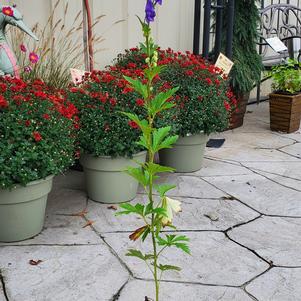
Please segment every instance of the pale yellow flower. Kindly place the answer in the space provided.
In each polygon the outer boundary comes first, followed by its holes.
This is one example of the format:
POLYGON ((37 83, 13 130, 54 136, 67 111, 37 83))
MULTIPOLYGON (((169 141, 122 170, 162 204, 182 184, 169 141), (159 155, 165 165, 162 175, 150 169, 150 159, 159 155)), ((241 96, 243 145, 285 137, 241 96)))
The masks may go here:
POLYGON ((166 209, 167 216, 162 218, 162 223, 164 226, 172 223, 173 217, 173 213, 177 213, 182 211, 181 206, 181 202, 178 201, 170 198, 168 197, 164 197, 162 201, 162 206, 165 210, 166 209))

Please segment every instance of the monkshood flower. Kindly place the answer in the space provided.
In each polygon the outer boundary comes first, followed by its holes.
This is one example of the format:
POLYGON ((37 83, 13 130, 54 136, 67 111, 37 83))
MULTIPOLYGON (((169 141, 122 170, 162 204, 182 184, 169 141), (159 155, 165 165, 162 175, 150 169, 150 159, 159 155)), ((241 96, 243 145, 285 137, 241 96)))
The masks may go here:
POLYGON ((151 0, 147 0, 145 10, 146 16, 145 14, 145 19, 148 24, 151 22, 153 22, 156 16, 155 7, 157 4, 162 5, 162 1, 164 0, 154 0, 156 1, 151 0))
POLYGON ((23 52, 27 52, 26 46, 23 44, 20 45, 20 50, 23 52))

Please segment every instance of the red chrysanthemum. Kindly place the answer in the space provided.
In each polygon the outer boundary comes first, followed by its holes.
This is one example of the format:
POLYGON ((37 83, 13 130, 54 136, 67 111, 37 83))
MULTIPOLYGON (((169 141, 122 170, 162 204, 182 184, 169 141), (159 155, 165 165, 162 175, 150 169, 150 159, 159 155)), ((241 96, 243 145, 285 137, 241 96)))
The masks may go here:
POLYGON ((136 105, 139 106, 144 106, 144 100, 140 98, 136 100, 136 105))
POLYGON ((3 14, 11 17, 14 16, 14 12, 12 8, 8 6, 2 8, 2 12, 3 14))
POLYGON ((0 96, 0 108, 4 108, 8 107, 8 103, 5 98, 1 95, 0 96))
POLYGON ((130 127, 134 129, 138 129, 139 127, 139 125, 134 121, 130 120, 128 123, 130 127))
POLYGON ((42 140, 42 138, 41 134, 37 131, 36 131, 34 132, 33 133, 33 137, 36 142, 38 142, 42 140))

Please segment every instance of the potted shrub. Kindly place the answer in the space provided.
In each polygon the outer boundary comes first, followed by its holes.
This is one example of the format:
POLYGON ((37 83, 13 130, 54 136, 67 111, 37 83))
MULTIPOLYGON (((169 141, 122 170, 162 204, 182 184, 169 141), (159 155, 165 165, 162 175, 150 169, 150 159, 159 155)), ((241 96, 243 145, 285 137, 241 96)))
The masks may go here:
MULTIPOLYGON (((160 162, 164 165, 173 167, 178 172, 190 172, 198 170, 201 168, 207 140, 210 133, 222 131, 228 127, 229 116, 236 104, 236 100, 232 92, 229 90, 227 81, 223 77, 218 69, 204 60, 200 56, 196 56, 188 52, 185 54, 168 49, 159 51, 159 56, 158 65, 168 65, 161 73, 158 82, 163 85, 163 89, 168 89, 172 86, 180 87, 171 101, 175 102, 175 107, 168 111, 161 114, 158 122, 160 126, 166 126, 172 123, 173 132, 181 137, 177 140, 172 149, 165 149, 159 152, 160 158, 160 162)), ((144 67, 144 57, 138 49, 134 48, 119 56, 117 60, 117 64, 118 68, 124 68, 133 72, 137 66, 144 67)))
POLYGON ((51 189, 53 177, 69 167, 74 161, 75 128, 77 127, 76 110, 73 104, 68 103, 61 94, 54 91, 38 80, 28 84, 19 79, 3 77, 0 80, 0 213, 0 241, 5 242, 20 241, 35 236, 42 230, 44 219, 47 196, 51 189))
MULTIPOLYGON (((128 166, 137 167, 139 162, 144 162, 146 158, 146 152, 142 150, 144 148, 136 143, 139 140, 140 130, 135 122, 129 121, 127 117, 120 112, 129 112, 142 116, 142 107, 144 103, 137 93, 132 88, 128 87, 127 81, 123 78, 122 73, 116 72, 115 68, 113 68, 104 71, 92 72, 91 75, 86 75, 84 82, 80 87, 72 87, 68 93, 68 98, 78 107, 80 120, 79 141, 82 152, 80 162, 83 166, 86 180, 86 186, 88 195, 92 200, 105 203, 117 203, 129 201, 136 197, 138 186, 138 182, 128 175, 123 172, 128 166)), ((125 70, 125 75, 132 76, 131 72, 125 70)))
POLYGON ((270 107, 270 127, 272 131, 277 131, 289 133, 297 131, 300 127, 301 113, 301 63, 291 59, 285 64, 273 67, 270 73, 274 84, 272 85, 274 92, 269 95, 270 107))
MULTIPOLYGON (((230 83, 237 99, 237 109, 231 113, 230 128, 233 129, 242 126, 251 90, 261 81, 261 73, 263 69, 262 59, 257 50, 258 32, 258 28, 260 21, 259 12, 257 4, 260 1, 248 0, 243 0, 241 1, 235 1, 235 13, 233 39, 233 57, 234 65, 230 74, 230 83)), ((225 50, 227 33, 226 32, 228 24, 227 11, 225 8, 223 18, 224 22, 223 31, 223 47, 225 50)))

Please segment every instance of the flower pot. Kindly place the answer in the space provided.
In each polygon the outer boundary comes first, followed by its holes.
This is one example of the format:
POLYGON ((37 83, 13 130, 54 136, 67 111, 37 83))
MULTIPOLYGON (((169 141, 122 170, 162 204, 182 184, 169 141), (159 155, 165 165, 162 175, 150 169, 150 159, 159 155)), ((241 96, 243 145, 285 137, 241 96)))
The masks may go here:
POLYGON ((269 95, 270 109, 270 127, 272 131, 277 131, 281 132, 290 133, 297 131, 300 127, 301 113, 301 94, 294 95, 273 93, 269 95))
POLYGON ((248 101, 249 101, 250 93, 246 93, 244 94, 240 94, 236 95, 237 99, 237 107, 235 111, 234 110, 230 117, 230 124, 228 129, 233 129, 241 127, 243 125, 244 117, 246 112, 248 101))
POLYGON ((0 189, 0 242, 12 242, 24 240, 33 237, 41 232, 43 227, 47 200, 48 195, 52 187, 53 176, 50 176, 45 179, 35 181, 28 183, 25 187, 18 185, 12 189, 0 189))
POLYGON ((133 161, 145 162, 146 158, 146 152, 144 151, 133 156, 133 159, 120 157, 116 158, 105 156, 96 157, 92 155, 83 155, 80 161, 84 169, 86 187, 89 198, 95 201, 103 203, 120 203, 129 201, 135 198, 137 193, 139 182, 124 172, 127 167, 138 167, 138 164, 133 161))
POLYGON ((208 136, 204 134, 193 135, 184 137, 180 137, 171 149, 164 149, 160 151, 159 150, 160 162, 162 165, 167 166, 174 168, 178 172, 193 172, 201 169, 207 141, 208 141, 208 136))

